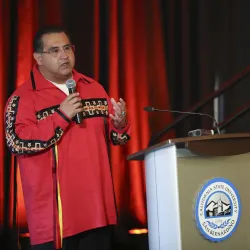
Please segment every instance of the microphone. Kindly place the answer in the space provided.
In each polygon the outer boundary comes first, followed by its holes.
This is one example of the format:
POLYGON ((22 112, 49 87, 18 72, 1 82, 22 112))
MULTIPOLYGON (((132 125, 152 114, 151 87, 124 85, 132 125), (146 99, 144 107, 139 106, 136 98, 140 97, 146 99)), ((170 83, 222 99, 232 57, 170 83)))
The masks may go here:
MULTIPOLYGON (((66 81, 66 85, 68 89, 70 95, 71 94, 76 92, 76 84, 75 80, 71 79, 70 79, 66 81)), ((81 113, 77 113, 75 117, 75 120, 77 124, 81 124, 82 120, 82 116, 81 113)))
POLYGON ((156 112, 154 111, 167 112, 173 113, 186 114, 195 115, 206 116, 212 119, 214 123, 214 125, 216 128, 218 134, 220 134, 220 130, 218 124, 216 120, 213 116, 203 113, 189 112, 180 111, 172 110, 165 110, 159 109, 149 106, 145 107, 144 106, 144 110, 148 112, 156 112))

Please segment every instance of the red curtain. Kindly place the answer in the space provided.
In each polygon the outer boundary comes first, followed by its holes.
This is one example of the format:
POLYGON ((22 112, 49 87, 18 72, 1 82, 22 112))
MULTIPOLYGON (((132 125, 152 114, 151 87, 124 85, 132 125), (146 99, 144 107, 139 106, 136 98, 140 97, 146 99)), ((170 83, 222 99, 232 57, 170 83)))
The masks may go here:
MULTIPOLYGON (((61 12, 59 11, 61 7, 60 4, 60 0, 53 1, 47 0, 42 3, 38 1, 30 0, 25 0, 18 1, 17 10, 18 8, 17 27, 17 47, 16 70, 16 87, 20 86, 29 76, 30 71, 34 62, 33 57, 32 43, 35 32, 40 25, 53 24, 57 24, 61 22, 61 12)), ((20 177, 19 169, 17 167, 17 220, 19 227, 25 228, 27 227, 26 220, 25 208, 24 204, 22 188, 20 177)), ((13 186, 13 181, 9 184, 13 186)), ((13 209, 13 204, 11 204, 11 208, 13 209)), ((13 196, 13 191, 11 195, 13 196)))
MULTIPOLYGON (((8 1, 1 0, 0 3, 0 24, 1 22, 0 29, 0 103, 1 107, 0 112, 0 116, 2 117, 4 116, 3 112, 3 108, 5 104, 6 96, 6 90, 7 76, 6 65, 8 65, 8 53, 9 49, 8 45, 8 37, 6 36, 9 24, 9 8, 8 1), (5 23, 5 25, 2 24, 5 23)), ((5 149, 4 144, 5 146, 4 137, 4 130, 3 123, 2 121, 0 128, 0 226, 3 222, 3 218, 4 198, 4 163, 5 149)))
MULTIPOLYGON (((131 141, 125 148, 119 147, 112 147, 111 152, 111 159, 117 199, 119 208, 129 206, 130 213, 134 215, 141 225, 146 225, 144 166, 143 162, 130 162, 126 161, 126 156, 147 147, 150 138, 150 134, 160 129, 171 120, 171 116, 167 115, 160 119, 155 119, 155 123, 150 125, 148 114, 142 108, 153 103, 154 106, 169 108, 166 69, 166 64, 164 56, 163 36, 160 17, 161 15, 159 1, 151 0, 146 5, 144 0, 128 1, 109 0, 109 4, 108 27, 109 31, 108 44, 108 55, 109 60, 108 77, 109 95, 117 99, 121 97, 127 102, 128 110, 128 117, 133 126, 133 132, 131 141), (130 190, 129 198, 125 195, 127 190, 130 190), (129 178, 125 177, 129 174, 129 178)), ((98 6, 99 1, 96 0, 94 17, 96 25, 94 29, 96 39, 99 38, 98 34, 99 24, 98 19, 100 6, 98 6)), ((95 55, 95 75, 98 76, 99 69, 96 65, 101 65, 98 61, 98 55, 95 55)), ((97 51, 99 47, 99 43, 95 41, 97 51)))
MULTIPOLYGON (((124 147, 111 147, 111 159, 117 200, 119 211, 125 206, 134 218, 142 225, 146 225, 144 166, 142 162, 127 162, 126 156, 146 147, 152 133, 162 128, 171 120, 171 116, 167 114, 158 119, 158 116, 150 117, 142 108, 151 104, 158 107, 168 108, 169 104, 167 84, 166 66, 161 23, 159 1, 155 0, 146 1, 140 0, 135 1, 129 0, 123 1, 107 0, 109 14, 107 16, 109 34, 106 42, 108 46, 108 79, 107 86, 109 95, 117 99, 121 97, 127 102, 128 110, 128 117, 133 127, 132 140, 124 147)), ((17 34, 16 87, 28 78, 33 63, 32 54, 32 39, 37 28, 44 24, 62 23, 61 0, 50 1, 18 0, 17 34)), ((9 16, 5 13, 9 1, 0 0, 1 15, 0 34, 0 91, 1 113, 3 117, 3 109, 6 99, 6 84, 8 80, 6 72, 8 61, 8 53, 11 49, 8 45, 8 40, 5 33, 9 33, 8 26, 9 16)), ((93 7, 89 12, 93 17, 93 38, 93 48, 86 48, 86 50, 93 49, 93 75, 99 81, 100 69, 103 65, 100 56, 100 5, 101 1, 94 0, 93 7)), ((3 126, 0 126, 0 138, 1 142, 0 153, 1 158, 0 167, 0 220, 2 217, 3 206, 4 146, 4 135, 3 126)), ((19 171, 17 175, 18 191, 18 223, 20 227, 26 226, 26 220, 19 171)), ((83 34, 79 25, 79 36, 83 34)))

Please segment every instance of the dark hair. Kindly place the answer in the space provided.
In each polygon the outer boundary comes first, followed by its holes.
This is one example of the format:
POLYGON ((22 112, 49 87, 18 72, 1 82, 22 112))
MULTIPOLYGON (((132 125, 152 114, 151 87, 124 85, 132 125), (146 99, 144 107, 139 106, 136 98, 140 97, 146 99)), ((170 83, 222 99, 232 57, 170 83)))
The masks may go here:
POLYGON ((42 37, 47 34, 58 33, 65 33, 69 39, 70 41, 70 37, 67 31, 63 27, 57 26, 46 26, 48 27, 44 27, 40 29, 39 29, 35 35, 33 42, 33 46, 34 52, 36 52, 38 53, 43 51, 43 46, 42 37))

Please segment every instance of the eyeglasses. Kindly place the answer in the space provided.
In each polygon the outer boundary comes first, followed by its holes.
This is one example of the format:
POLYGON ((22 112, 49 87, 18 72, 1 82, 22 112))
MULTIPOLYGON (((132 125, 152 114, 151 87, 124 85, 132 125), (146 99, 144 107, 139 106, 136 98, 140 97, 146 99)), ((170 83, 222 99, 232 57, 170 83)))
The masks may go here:
POLYGON ((39 53, 51 54, 51 56, 55 58, 59 56, 62 51, 67 54, 71 54, 75 52, 75 46, 71 44, 68 44, 62 47, 52 47, 47 50, 49 51, 43 51, 39 53))

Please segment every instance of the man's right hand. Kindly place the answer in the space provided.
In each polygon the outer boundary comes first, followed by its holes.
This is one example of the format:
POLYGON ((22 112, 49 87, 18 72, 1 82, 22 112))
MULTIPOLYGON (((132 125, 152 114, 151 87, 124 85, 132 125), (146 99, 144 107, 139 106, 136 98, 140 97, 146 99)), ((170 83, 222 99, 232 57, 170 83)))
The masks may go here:
POLYGON ((69 94, 65 99, 60 105, 60 110, 66 115, 70 118, 72 118, 78 113, 83 111, 82 103, 81 102, 81 98, 79 97, 79 93, 72 93, 74 94, 69 94))

